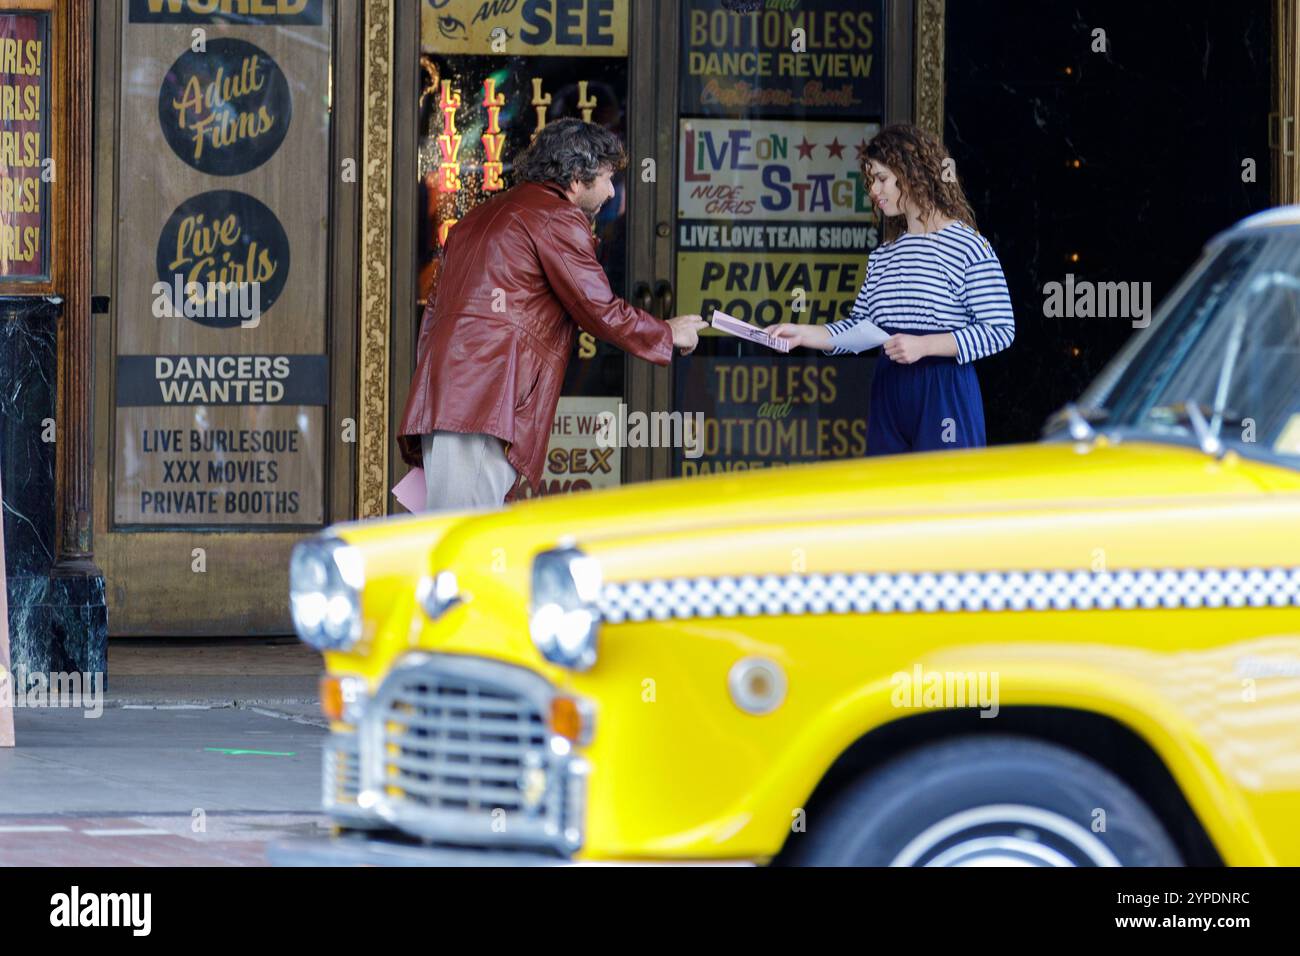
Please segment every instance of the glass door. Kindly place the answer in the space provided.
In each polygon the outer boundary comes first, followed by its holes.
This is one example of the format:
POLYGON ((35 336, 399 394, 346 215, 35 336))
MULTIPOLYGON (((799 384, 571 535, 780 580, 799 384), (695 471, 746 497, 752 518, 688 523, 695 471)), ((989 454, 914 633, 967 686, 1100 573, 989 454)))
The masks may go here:
MULTIPOLYGON (((730 0, 680 0, 674 25, 676 93, 669 122, 674 142, 670 229, 677 311, 727 315, 761 328, 784 322, 823 323, 847 317, 865 274, 866 259, 880 237, 861 168, 867 142, 886 118, 891 15, 908 16, 910 4, 885 5, 882 0, 804 0, 797 4, 771 4, 730 0)), ((737 472, 865 454, 867 404, 874 359, 866 356, 827 357, 819 353, 786 354, 709 329, 696 353, 675 364, 671 408, 702 421, 702 441, 674 449, 668 466, 675 477, 737 472)))

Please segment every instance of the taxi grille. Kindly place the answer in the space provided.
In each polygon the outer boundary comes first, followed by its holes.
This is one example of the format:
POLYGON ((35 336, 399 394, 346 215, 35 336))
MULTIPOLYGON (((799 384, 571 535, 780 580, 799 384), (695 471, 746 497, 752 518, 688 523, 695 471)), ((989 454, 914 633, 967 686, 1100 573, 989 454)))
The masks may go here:
POLYGON ((362 726, 362 803, 373 806, 378 814, 401 829, 430 840, 478 845, 548 846, 561 851, 574 849, 580 842, 584 764, 569 755, 566 740, 554 745, 546 721, 553 692, 547 681, 529 671, 492 661, 446 655, 418 655, 392 670, 368 708, 362 726))

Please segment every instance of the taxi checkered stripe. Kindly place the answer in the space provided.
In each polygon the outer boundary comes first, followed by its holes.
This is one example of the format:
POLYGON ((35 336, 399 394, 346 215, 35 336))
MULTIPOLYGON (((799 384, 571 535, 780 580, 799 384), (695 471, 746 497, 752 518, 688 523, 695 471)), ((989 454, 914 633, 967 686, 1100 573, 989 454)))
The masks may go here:
POLYGON ((1300 568, 1198 569, 1159 570, 986 572, 806 574, 694 577, 605 583, 598 602, 605 622, 725 617, 818 614, 880 613, 1276 607, 1300 605, 1300 568))

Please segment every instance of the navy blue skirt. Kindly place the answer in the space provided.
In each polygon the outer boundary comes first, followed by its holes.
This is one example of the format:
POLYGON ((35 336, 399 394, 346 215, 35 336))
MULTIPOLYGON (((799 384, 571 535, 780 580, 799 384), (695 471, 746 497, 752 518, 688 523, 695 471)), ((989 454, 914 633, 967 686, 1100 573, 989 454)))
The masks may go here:
POLYGON ((959 364, 955 358, 930 356, 911 364, 894 363, 881 350, 872 382, 867 434, 867 456, 986 446, 982 397, 973 363, 959 364))

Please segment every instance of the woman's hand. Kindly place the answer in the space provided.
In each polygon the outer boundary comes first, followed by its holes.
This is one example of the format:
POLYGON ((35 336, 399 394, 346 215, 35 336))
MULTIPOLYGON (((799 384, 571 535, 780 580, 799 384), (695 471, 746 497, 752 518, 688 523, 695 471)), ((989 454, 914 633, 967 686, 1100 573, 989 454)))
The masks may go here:
POLYGON ((824 326, 785 323, 768 327, 766 331, 769 336, 786 340, 790 342, 791 347, 804 347, 825 349, 830 347, 830 336, 824 326))
POLYGON ((911 364, 922 358, 931 354, 931 340, 935 336, 923 335, 895 334, 883 343, 883 350, 891 361, 901 364, 911 364))

